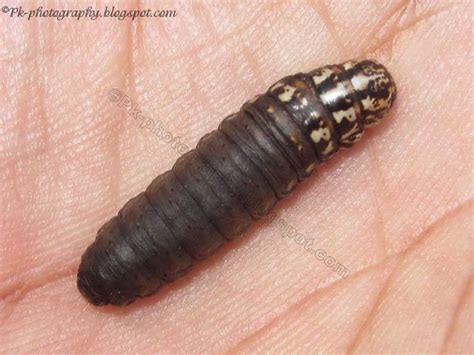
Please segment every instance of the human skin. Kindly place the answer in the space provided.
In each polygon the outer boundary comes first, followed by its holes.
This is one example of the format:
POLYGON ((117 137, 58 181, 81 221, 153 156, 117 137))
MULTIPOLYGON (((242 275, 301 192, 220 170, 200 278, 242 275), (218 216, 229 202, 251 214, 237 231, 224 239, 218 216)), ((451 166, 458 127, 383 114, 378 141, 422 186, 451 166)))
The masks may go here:
MULTIPOLYGON (((472 2, 353 1, 305 1, 230 3, 208 2, 119 4, 119 8, 176 8, 176 19, 138 19, 132 22, 113 19, 86 20, 20 19, 0 15, 0 130, 0 204, 0 347, 2 352, 164 352, 173 353, 258 352, 285 353, 350 352, 473 352, 473 301, 472 70, 472 2), (163 128, 191 148, 227 115, 238 110, 241 104, 286 75, 353 58, 376 58, 392 72, 398 87, 397 102, 381 125, 367 131, 361 142, 324 163, 292 195, 275 206, 273 217, 257 222, 237 241, 227 244, 216 255, 196 266, 191 273, 152 296, 124 308, 91 306, 77 291, 76 274, 82 252, 92 242, 99 227, 179 157, 178 149, 148 130, 108 96, 112 87, 129 96, 145 116, 161 122, 163 128), (349 269, 350 273, 345 279, 300 245, 281 228, 282 222, 349 269)), ((54 9, 76 9, 90 5, 47 3, 54 9)), ((22 5, 31 10, 39 5, 31 2, 22 5)))

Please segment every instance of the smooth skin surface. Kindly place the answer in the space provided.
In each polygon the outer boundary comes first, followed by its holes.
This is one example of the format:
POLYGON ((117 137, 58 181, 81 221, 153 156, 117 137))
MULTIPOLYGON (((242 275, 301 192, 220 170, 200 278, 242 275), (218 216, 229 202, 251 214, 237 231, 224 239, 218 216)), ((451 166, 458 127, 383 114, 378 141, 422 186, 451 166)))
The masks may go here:
MULTIPOLYGON (((118 8, 176 8, 179 16, 173 19, 143 19, 134 21, 71 19, 15 19, 0 13, 0 165, 0 204, 0 347, 2 352, 91 352, 244 353, 264 351, 275 353, 356 352, 473 352, 473 301, 472 44, 472 1, 344 1, 225 2, 122 3, 118 8), (274 218, 260 221, 240 239, 194 269, 192 273, 153 296, 124 309, 90 306, 76 289, 76 274, 81 254, 92 241, 98 228, 129 199, 145 189, 154 176, 170 168, 180 154, 175 146, 149 131, 108 96, 113 87, 130 96, 144 115, 159 122, 176 139, 192 148, 202 135, 216 128, 221 119, 283 76, 356 57, 376 58, 390 69, 398 86, 398 102, 380 126, 372 129, 356 147, 342 152, 319 169, 288 198, 276 207, 274 218), (296 242, 292 228, 351 271, 345 279, 296 242)), ((48 7, 76 9, 90 5, 48 2, 48 7)), ((37 3, 25 2, 24 8, 37 8, 37 3)))

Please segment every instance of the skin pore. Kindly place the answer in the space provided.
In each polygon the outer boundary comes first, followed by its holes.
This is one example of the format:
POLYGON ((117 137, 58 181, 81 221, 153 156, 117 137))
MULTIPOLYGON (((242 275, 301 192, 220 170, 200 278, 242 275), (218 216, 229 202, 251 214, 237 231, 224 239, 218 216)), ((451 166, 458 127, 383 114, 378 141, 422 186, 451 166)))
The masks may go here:
MULTIPOLYGON (((0 140, 0 204, 0 342, 4 351, 79 352, 245 352, 268 351, 273 353, 346 352, 468 352, 472 351, 472 193, 472 75, 469 66, 472 50, 470 24, 473 5, 467 1, 344 1, 298 1, 230 3, 206 2, 160 4, 178 10, 177 18, 122 21, 112 19, 74 20, 0 18, 1 129, 0 140), (215 128, 226 115, 285 75, 355 58, 375 58, 391 70, 399 92, 395 106, 379 126, 369 130, 360 142, 320 167, 274 210, 274 217, 257 222, 238 240, 153 297, 138 301, 126 309, 92 307, 81 297, 75 285, 80 255, 93 239, 98 228, 128 200, 143 190, 155 176, 169 169, 186 147, 192 148, 200 137, 215 128), (350 271, 345 278, 307 251, 308 247, 325 252, 350 271), (113 87, 131 99, 140 119, 113 98, 113 87), (148 118, 162 128, 152 133, 148 118)), ((122 3, 121 8, 136 9, 137 3, 122 3)), ((139 3, 140 8, 159 7, 155 3, 139 3)), ((52 2, 47 5, 60 9, 66 5, 52 2)))

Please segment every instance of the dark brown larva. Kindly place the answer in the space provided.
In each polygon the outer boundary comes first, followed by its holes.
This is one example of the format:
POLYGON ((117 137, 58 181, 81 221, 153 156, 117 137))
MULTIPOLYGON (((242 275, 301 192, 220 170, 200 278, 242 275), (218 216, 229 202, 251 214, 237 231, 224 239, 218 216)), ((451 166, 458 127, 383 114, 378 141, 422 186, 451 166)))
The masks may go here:
POLYGON ((341 147, 350 147, 361 138, 364 127, 377 123, 392 105, 396 95, 396 89, 390 74, 383 66, 372 60, 346 62, 340 65, 329 65, 310 72, 286 77, 274 84, 264 95, 258 96, 244 104, 240 112, 226 117, 217 130, 203 136, 195 149, 180 157, 171 170, 157 177, 145 191, 132 199, 109 221, 99 230, 96 239, 83 255, 78 274, 78 289, 94 305, 126 305, 137 298, 153 294, 165 283, 170 282, 187 273, 195 261, 207 258, 227 240, 235 238, 255 220, 267 215, 276 202, 291 192, 297 183, 309 176, 316 165, 328 159, 341 147))

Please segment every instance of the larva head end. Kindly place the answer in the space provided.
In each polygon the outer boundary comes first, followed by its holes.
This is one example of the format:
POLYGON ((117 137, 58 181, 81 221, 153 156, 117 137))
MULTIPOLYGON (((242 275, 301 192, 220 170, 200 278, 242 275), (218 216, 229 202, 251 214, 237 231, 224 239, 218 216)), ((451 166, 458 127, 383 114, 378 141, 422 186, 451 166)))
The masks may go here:
POLYGON ((370 126, 378 123, 389 110, 392 106, 397 94, 396 86, 392 76, 386 68, 381 64, 374 60, 363 60, 361 61, 350 61, 343 64, 344 67, 358 98, 359 98, 364 117, 364 122, 365 126, 370 126))

